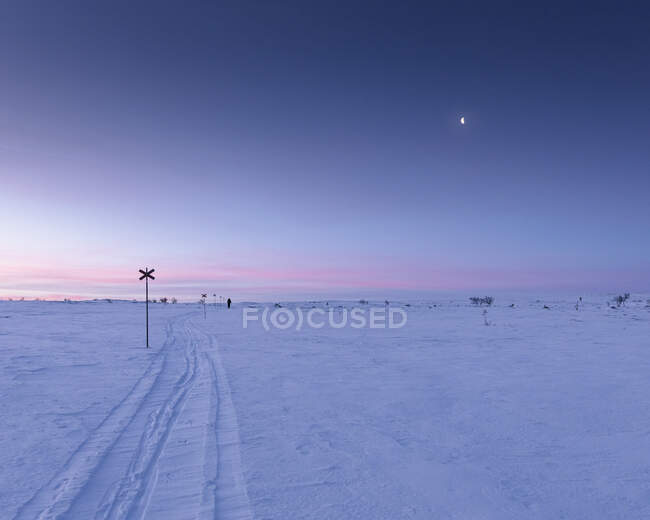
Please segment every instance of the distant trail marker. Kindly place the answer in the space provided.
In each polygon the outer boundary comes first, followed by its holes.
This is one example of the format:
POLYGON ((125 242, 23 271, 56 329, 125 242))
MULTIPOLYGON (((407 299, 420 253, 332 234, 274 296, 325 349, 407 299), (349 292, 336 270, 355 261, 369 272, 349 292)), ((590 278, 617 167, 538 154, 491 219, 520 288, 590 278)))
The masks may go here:
POLYGON ((204 314, 204 321, 206 318, 206 304, 207 294, 202 294, 202 299, 204 314))
POLYGON ((151 274, 156 270, 152 268, 150 271, 146 266, 144 270, 140 269, 139 271, 142 275, 138 280, 145 280, 146 290, 146 347, 149 348, 148 317, 148 305, 149 301, 148 296, 148 280, 150 279, 155 280, 155 277, 151 274))

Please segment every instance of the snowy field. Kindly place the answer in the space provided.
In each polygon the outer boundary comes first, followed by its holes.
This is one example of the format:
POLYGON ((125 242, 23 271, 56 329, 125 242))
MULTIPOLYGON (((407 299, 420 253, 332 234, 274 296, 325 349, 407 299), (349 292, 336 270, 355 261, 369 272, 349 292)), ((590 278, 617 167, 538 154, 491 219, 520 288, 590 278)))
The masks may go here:
POLYGON ((605 296, 587 297, 578 311, 572 298, 498 298, 486 315, 465 298, 395 304, 407 312, 408 322, 402 329, 340 328, 268 330, 259 321, 242 328, 242 308, 207 308, 207 320, 197 305, 153 305, 150 309, 152 349, 144 350, 144 305, 124 302, 106 303, 0 302, 0 518, 302 519, 447 519, 644 519, 650 517, 650 309, 646 295, 634 295, 621 308, 611 309, 605 296))

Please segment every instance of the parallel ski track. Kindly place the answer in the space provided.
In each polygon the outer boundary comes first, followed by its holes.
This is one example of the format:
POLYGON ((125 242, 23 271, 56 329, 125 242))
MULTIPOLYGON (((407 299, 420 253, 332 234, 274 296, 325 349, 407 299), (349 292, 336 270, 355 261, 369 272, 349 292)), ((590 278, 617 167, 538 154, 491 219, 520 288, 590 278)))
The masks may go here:
POLYGON ((94 520, 120 520, 145 518, 158 481, 158 465, 166 444, 198 378, 202 381, 193 394, 204 391, 202 386, 208 384, 209 396, 205 403, 210 409, 200 415, 214 418, 205 425, 206 442, 202 444, 203 471, 196 484, 202 486, 195 508, 186 512, 201 520, 253 520, 253 515, 243 476, 239 449, 240 441, 237 418, 226 373, 221 362, 215 337, 198 327, 188 319, 191 313, 169 321, 166 326, 166 340, 146 370, 127 394, 74 452, 58 473, 21 507, 13 520, 44 520, 66 518, 72 515, 72 511, 94 511, 94 520), (180 335, 176 325, 182 321, 184 370, 174 384, 164 383, 173 373, 166 373, 170 351, 177 357, 180 353, 173 349, 180 335), (145 425, 137 443, 132 446, 130 438, 141 423, 145 425), (118 470, 125 473, 103 492, 103 480, 115 480, 118 470), (122 451, 126 447, 133 451, 128 467, 122 451), (131 435, 121 439, 131 424, 131 435), (152 403, 156 403, 154 411, 149 411, 152 403), (166 396, 158 405, 161 393, 166 396), (122 458, 114 459, 120 453, 122 458))
POLYGON ((214 520, 250 520, 254 518, 243 474, 240 452, 240 440, 237 416, 232 400, 230 387, 226 373, 220 358, 218 345, 214 335, 201 331, 209 339, 209 352, 206 356, 217 395, 216 441, 217 449, 217 471, 215 485, 210 488, 214 493, 214 520))
POLYGON ((22 506, 14 517, 15 520, 45 520, 59 518, 67 512, 75 499, 92 477, 95 470, 118 440, 124 430, 137 414, 146 398, 154 388, 164 370, 169 349, 175 344, 174 323, 188 316, 184 315, 169 321, 166 326, 166 339, 163 345, 143 374, 122 400, 110 411, 106 417, 89 435, 71 455, 60 471, 29 500, 22 506))
POLYGON ((115 520, 130 518, 132 514, 145 509, 147 498, 155 484, 156 466, 161 453, 180 413, 190 390, 195 382, 198 371, 198 362, 197 345, 192 337, 186 322, 184 326, 188 341, 184 352, 185 360, 185 371, 176 384, 166 402, 150 417, 132 461, 125 476, 113 492, 108 494, 99 509, 99 514, 96 518, 115 520))

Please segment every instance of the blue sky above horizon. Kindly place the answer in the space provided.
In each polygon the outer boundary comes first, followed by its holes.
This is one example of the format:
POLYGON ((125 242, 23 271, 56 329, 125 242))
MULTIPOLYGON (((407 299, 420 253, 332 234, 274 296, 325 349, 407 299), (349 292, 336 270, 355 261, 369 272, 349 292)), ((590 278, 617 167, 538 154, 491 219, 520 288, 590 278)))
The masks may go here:
POLYGON ((640 3, 540 3, 536 6, 477 2, 440 6, 429 3, 322 3, 302 2, 150 3, 18 2, 0 7, 0 162, 2 238, 0 245, 0 296, 139 296, 138 267, 156 266, 160 293, 191 299, 204 290, 237 297, 335 294, 494 288, 650 290, 650 171, 650 127, 649 8, 640 3))

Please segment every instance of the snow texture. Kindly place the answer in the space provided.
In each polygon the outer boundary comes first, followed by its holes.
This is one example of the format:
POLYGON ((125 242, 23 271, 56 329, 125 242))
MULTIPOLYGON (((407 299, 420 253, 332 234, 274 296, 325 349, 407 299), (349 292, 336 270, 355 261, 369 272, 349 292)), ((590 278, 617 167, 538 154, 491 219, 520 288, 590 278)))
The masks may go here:
MULTIPOLYGON (((151 305, 151 350, 144 349, 144 305, 127 302, 0 302, 0 517, 20 519, 286 519, 395 518, 502 519, 638 519, 650 517, 650 311, 645 298, 635 295, 618 309, 606 304, 608 297, 589 297, 576 309, 576 299, 501 297, 489 308, 470 305, 468 298, 393 304, 407 311, 408 322, 402 329, 341 328, 266 330, 259 321, 242 328, 242 308, 207 307, 207 320, 197 305, 151 305)), ((341 312, 360 303, 296 303, 306 311, 315 305, 341 312)))

